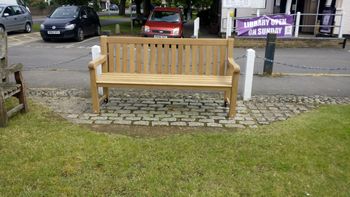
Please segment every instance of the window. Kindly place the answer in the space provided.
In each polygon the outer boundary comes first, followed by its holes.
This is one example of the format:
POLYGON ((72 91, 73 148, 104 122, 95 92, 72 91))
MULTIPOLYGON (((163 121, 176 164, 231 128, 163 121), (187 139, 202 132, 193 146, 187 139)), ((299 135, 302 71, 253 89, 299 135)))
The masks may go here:
POLYGON ((57 8, 50 17, 51 18, 73 18, 77 17, 78 12, 78 8, 76 7, 59 7, 61 8, 57 8))
POLYGON ((23 13, 22 9, 18 6, 11 6, 16 16, 17 15, 23 14, 23 13))
POLYGON ((85 9, 82 9, 80 16, 83 17, 85 14, 86 18, 88 16, 85 9))
POLYGON ((11 8, 13 7, 8 6, 10 7, 6 7, 4 11, 4 14, 7 14, 5 13, 9 14, 9 16, 15 15, 15 13, 13 9, 11 8))
POLYGON ((154 11, 152 15, 150 20, 152 21, 167 22, 173 22, 177 23, 180 22, 180 14, 176 12, 164 11, 154 11))

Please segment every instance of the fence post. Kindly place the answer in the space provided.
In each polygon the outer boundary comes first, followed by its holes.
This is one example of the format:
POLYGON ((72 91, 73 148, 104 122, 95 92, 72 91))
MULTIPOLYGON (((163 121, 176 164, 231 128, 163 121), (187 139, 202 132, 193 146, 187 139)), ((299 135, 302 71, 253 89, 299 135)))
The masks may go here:
POLYGON ((264 75, 271 75, 273 71, 273 63, 275 51, 275 48, 277 35, 272 33, 269 33, 267 36, 267 40, 265 52, 265 58, 263 72, 264 75))
POLYGON ((300 23, 301 13, 299 12, 297 12, 296 20, 295 29, 295 37, 298 37, 299 33, 300 23))
POLYGON ((342 9, 342 12, 340 20, 340 25, 339 29, 338 38, 342 38, 343 37, 343 33, 344 19, 343 20, 344 15, 344 11, 342 9))
MULTIPOLYGON (((96 45, 95 45, 91 47, 92 59, 93 60, 97 58, 101 55, 101 50, 100 46, 96 45)), ((97 75, 101 75, 102 73, 102 66, 100 65, 98 65, 96 69, 96 71, 97 75)), ((98 88, 98 92, 102 97, 103 93, 103 88, 101 87, 98 88)))
POLYGON ((248 49, 246 52, 247 59, 246 60, 246 65, 245 76, 244 85, 243 100, 246 101, 251 99, 252 89, 253 80, 253 76, 255 60, 256 55, 255 50, 251 49, 248 49))

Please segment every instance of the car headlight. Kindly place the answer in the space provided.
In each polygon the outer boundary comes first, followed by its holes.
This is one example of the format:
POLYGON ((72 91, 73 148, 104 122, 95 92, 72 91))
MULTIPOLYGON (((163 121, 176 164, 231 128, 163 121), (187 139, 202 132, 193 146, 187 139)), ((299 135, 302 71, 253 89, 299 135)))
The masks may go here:
POLYGON ((181 29, 178 28, 176 28, 172 30, 173 32, 172 31, 173 35, 179 35, 179 30, 181 29))
POLYGON ((41 30, 44 30, 45 29, 45 25, 43 24, 41 24, 40 27, 41 30))
POLYGON ((146 25, 144 27, 144 32, 146 33, 150 32, 150 27, 146 25))
POLYGON ((75 28, 75 24, 66 24, 65 29, 68 30, 73 30, 75 28))

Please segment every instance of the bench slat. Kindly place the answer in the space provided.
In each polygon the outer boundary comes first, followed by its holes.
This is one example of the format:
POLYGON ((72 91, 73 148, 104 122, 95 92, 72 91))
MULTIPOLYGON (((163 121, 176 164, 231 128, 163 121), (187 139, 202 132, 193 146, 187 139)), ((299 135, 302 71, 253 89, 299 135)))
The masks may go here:
POLYGON ((218 71, 218 47, 214 46, 213 49, 213 63, 212 61, 213 67, 212 65, 213 72, 212 70, 213 75, 217 75, 218 74, 217 69, 218 71))
POLYGON ((108 59, 108 66, 109 72, 115 72, 115 68, 114 70, 115 64, 115 48, 116 48, 114 44, 109 44, 108 47, 108 54, 109 52, 108 59))
POLYGON ((155 73, 155 69, 156 57, 156 49, 155 44, 151 44, 150 59, 150 73, 153 74, 155 73))
POLYGON ((122 72, 127 72, 127 67, 128 63, 127 59, 128 61, 128 46, 127 44, 123 44, 123 65, 122 72))
POLYGON ((171 45, 171 74, 176 74, 176 45, 171 45))
POLYGON ((204 71, 203 67, 204 65, 204 50, 205 46, 200 46, 199 51, 199 71, 198 71, 199 73, 197 74, 202 75, 204 74, 203 70, 204 71))
POLYGON ((206 69, 205 74, 207 75, 211 75, 211 60, 212 48, 211 46, 207 46, 206 49, 206 69))
POLYGON ((191 74, 194 75, 196 75, 198 70, 197 62, 198 46, 192 46, 192 57, 191 55, 192 59, 192 70, 191 74))
POLYGON ((185 46, 181 45, 178 45, 178 74, 183 74, 183 47, 185 46))
POLYGON ((130 52, 130 60, 129 58, 130 64, 130 73, 135 73, 135 46, 134 44, 130 44, 129 46, 130 52))
POLYGON ((141 59, 142 57, 141 49, 143 49, 140 47, 143 47, 139 44, 137 44, 136 49, 136 54, 137 58, 136 63, 137 68, 136 72, 139 73, 143 72, 142 71, 141 59))
POLYGON ((185 47, 185 74, 188 75, 190 74, 190 56, 191 54, 190 47, 191 46, 187 45, 185 47))
POLYGON ((165 44, 167 45, 164 45, 164 60, 165 74, 169 74, 169 45, 165 44))
POLYGON ((131 44, 156 44, 165 45, 178 44, 187 45, 208 46, 227 46, 227 42, 226 39, 203 39, 197 40, 199 39, 183 38, 179 39, 177 38, 157 39, 152 38, 134 37, 119 37, 109 36, 111 37, 107 37, 108 43, 112 43, 131 44))
POLYGON ((149 73, 148 66, 148 46, 147 44, 143 44, 143 59, 144 57, 143 64, 143 73, 149 73))
POLYGON ((220 75, 224 75, 225 73, 225 64, 226 60, 225 62, 226 52, 226 48, 225 46, 221 46, 220 49, 220 60, 219 73, 220 75))
POLYGON ((159 74, 163 73, 163 57, 162 59, 163 53, 163 47, 157 47, 157 60, 158 58, 157 63, 157 73, 159 74))
POLYGON ((232 76, 210 76, 188 75, 169 75, 147 74, 138 74, 120 73, 116 74, 112 73, 103 73, 102 75, 97 77, 97 85, 110 84, 116 84, 125 85, 129 84, 136 85, 152 85, 175 86, 189 86, 210 87, 216 87, 227 88, 232 86, 232 76))

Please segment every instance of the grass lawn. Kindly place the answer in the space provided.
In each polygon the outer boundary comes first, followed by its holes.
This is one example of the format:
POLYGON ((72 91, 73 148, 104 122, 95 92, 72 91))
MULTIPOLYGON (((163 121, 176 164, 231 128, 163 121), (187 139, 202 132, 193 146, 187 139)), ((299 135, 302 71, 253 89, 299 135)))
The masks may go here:
MULTIPOLYGON (((211 131, 200 129, 193 129, 191 133, 187 133, 138 138, 122 135, 96 132, 87 127, 74 125, 59 118, 41 106, 31 104, 31 113, 12 117, 9 127, 0 129, 0 196, 55 196, 68 195, 91 196, 114 195, 143 196, 234 196, 242 195, 275 196, 350 196, 350 106, 324 106, 319 109, 288 120, 259 128, 236 131, 211 131)), ((161 126, 153 130, 163 130, 161 126)))

